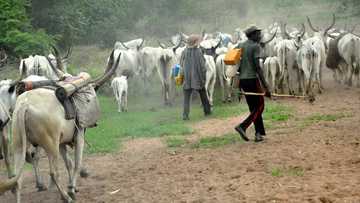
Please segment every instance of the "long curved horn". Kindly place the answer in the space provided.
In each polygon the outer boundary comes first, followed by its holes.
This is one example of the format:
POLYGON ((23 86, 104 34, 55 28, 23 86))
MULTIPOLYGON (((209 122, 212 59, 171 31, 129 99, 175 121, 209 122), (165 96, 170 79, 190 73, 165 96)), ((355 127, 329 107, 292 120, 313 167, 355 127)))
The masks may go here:
POLYGON ((285 37, 288 39, 291 39, 291 37, 289 33, 287 32, 286 28, 287 24, 285 22, 283 26, 284 28, 283 29, 285 37))
POLYGON ((140 44, 140 45, 137 46, 138 51, 141 47, 142 47, 145 40, 142 38, 142 40, 140 44))
POLYGON ((63 59, 61 60, 66 60, 70 57, 68 56, 71 56, 72 52, 72 47, 69 47, 65 56, 61 58, 63 59))
POLYGON ((268 40, 263 42, 263 44, 267 44, 272 41, 275 37, 277 33, 278 30, 276 30, 272 37, 268 40))
POLYGON ((324 35, 327 35, 327 33, 335 24, 336 19, 335 18, 335 14, 333 14, 333 17, 331 25, 326 29, 325 28, 324 35))
POLYGON ((205 28, 202 32, 201 37, 202 35, 202 38, 203 40, 206 34, 205 31, 205 28))
POLYGON ((128 50, 130 49, 130 48, 126 46, 123 42, 119 41, 122 46, 128 50))
MULTIPOLYGON (((55 56, 56 61, 57 65, 56 63, 57 67, 55 67, 63 72, 63 70, 64 70, 62 61, 59 55, 59 52, 56 47, 52 45, 51 48, 52 46, 54 56, 55 56)), ((51 61, 47 58, 49 57, 46 57, 48 60, 50 64, 51 65, 52 65, 51 61)), ((53 65, 52 68, 54 68, 53 65)), ((55 72, 57 72, 56 70, 55 72)))
POLYGON ((314 28, 309 17, 307 15, 307 20, 310 27, 314 32, 319 32, 319 30, 314 28))
POLYGON ((164 49, 166 49, 166 45, 162 43, 159 41, 158 42, 159 46, 164 49))
POLYGON ((182 38, 181 34, 180 37, 180 39, 178 43, 175 47, 172 48, 173 52, 175 53, 177 49, 181 46, 182 38))
POLYGON ((219 37, 219 41, 215 47, 213 48, 216 49, 220 46, 220 45, 222 41, 222 39, 223 38, 219 37))
POLYGON ((303 37, 305 34, 305 27, 304 23, 300 24, 302 25, 302 28, 300 32, 301 34, 300 33, 300 38, 304 38, 303 37))
POLYGON ((12 87, 18 84, 21 80, 25 78, 27 70, 27 66, 26 65, 25 60, 21 59, 21 66, 22 68, 19 78, 18 78, 12 82, 11 81, 10 87, 12 87))
POLYGON ((118 67, 119 62, 121 57, 121 52, 120 52, 116 61, 114 65, 114 50, 113 50, 110 56, 110 58, 108 62, 107 66, 105 70, 105 73, 101 76, 90 83, 94 83, 94 89, 96 90, 103 85, 106 81, 110 79, 110 78, 115 72, 118 67))

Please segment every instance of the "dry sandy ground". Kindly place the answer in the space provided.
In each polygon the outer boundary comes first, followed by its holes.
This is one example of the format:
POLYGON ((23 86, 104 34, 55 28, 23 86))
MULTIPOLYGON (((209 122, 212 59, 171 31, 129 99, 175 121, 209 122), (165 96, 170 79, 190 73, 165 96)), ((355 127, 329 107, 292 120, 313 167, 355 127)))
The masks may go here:
MULTIPOLYGON (((269 129, 265 142, 256 144, 252 142, 234 144, 214 149, 177 149, 171 152, 160 138, 131 140, 125 144, 123 151, 115 154, 89 156, 85 157, 85 164, 92 174, 86 179, 79 179, 78 185, 77 202, 165 202, 191 202, 195 203, 208 202, 317 202, 327 203, 336 202, 360 203, 360 88, 349 88, 334 83, 329 80, 325 84, 326 89, 324 94, 318 96, 316 103, 312 105, 302 100, 284 100, 278 101, 294 108, 294 116, 287 122, 281 123, 278 128, 269 129), (345 115, 335 121, 322 121, 304 126, 302 119, 315 113, 345 115), (114 195, 109 192, 119 190, 114 195)), ((220 136, 229 132, 233 132, 233 126, 242 118, 241 116, 224 120, 211 119, 195 124, 195 134, 189 137, 190 141, 209 134, 220 136)), ((61 202, 60 196, 55 188, 42 192, 36 192, 34 181, 31 171, 27 170, 24 177, 23 202, 30 203, 46 202, 50 203, 61 202)), ((9 192, 0 197, 0 202, 15 202, 14 196, 9 192)), ((66 180, 65 172, 62 171, 63 182, 66 180)))

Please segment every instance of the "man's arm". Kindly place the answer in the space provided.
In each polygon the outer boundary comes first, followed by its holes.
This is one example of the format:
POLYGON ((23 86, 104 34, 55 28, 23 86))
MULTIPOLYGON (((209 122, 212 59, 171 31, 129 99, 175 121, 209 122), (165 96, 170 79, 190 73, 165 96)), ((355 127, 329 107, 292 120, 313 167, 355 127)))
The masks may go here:
POLYGON ((271 91, 265 78, 264 75, 263 71, 260 65, 260 59, 262 59, 261 53, 260 46, 256 46, 255 48, 254 55, 254 63, 255 69, 263 87, 265 88, 265 96, 271 96, 271 91))

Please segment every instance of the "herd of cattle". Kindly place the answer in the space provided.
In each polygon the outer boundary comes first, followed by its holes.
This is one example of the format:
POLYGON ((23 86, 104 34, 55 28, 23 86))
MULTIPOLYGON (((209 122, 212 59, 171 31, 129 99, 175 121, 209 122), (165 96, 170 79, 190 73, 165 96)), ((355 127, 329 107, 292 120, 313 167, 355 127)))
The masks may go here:
MULTIPOLYGON (((0 193, 15 186, 18 201, 20 201, 20 184, 19 179, 27 151, 26 139, 38 150, 37 146, 44 148, 49 157, 51 177, 64 199, 69 202, 75 198, 76 180, 81 164, 82 154, 84 141, 82 135, 85 129, 78 129, 74 122, 63 119, 64 110, 59 106, 50 90, 33 90, 17 97, 15 86, 20 80, 2 80, 0 84, 0 125, 2 146, 6 164, 9 165, 7 139, 6 133, 12 119, 12 130, 15 144, 14 148, 15 171, 13 175, 9 173, 10 179, 0 184, 0 193), (61 153, 63 157, 69 174, 69 182, 68 193, 58 182, 57 161, 61 153), (75 170, 72 163, 66 151, 67 144, 75 146, 75 170), (39 121, 43 121, 48 126, 39 125, 39 121), (25 122, 25 118, 33 118, 25 122)), ((335 15, 331 25, 323 29, 316 29, 308 18, 308 23, 313 33, 307 32, 303 23, 300 29, 294 28, 289 32, 285 24, 275 23, 263 30, 263 38, 261 45, 263 54, 262 63, 266 78, 274 92, 298 95, 314 94, 314 87, 319 92, 323 91, 322 80, 322 70, 327 67, 332 70, 336 81, 351 86, 354 78, 360 88, 360 38, 353 30, 335 29, 335 15)), ((181 53, 186 47, 185 43, 188 36, 182 32, 171 37, 171 47, 159 42, 159 47, 143 46, 145 40, 137 39, 126 42, 116 42, 113 51, 108 60, 108 64, 104 76, 91 82, 96 89, 109 79, 112 74, 116 75, 111 84, 116 98, 119 102, 119 111, 127 110, 127 79, 142 80, 145 88, 149 88, 150 80, 157 71, 161 83, 164 102, 167 105, 172 103, 175 98, 175 81, 173 67, 179 63, 181 53)), ((231 100, 232 94, 232 84, 238 68, 236 65, 226 65, 224 61, 225 55, 228 51, 248 39, 240 29, 236 29, 233 35, 220 32, 211 34, 203 32, 200 46, 203 51, 206 62, 206 88, 210 103, 213 104, 213 97, 216 80, 218 80, 221 88, 223 101, 231 100)), ((62 58, 55 49, 54 53, 47 56, 34 55, 21 60, 19 68, 21 80, 40 80, 49 79, 55 81, 68 76, 66 65, 70 51, 62 58)), ((36 152, 34 156, 29 155, 29 160, 33 164, 36 174, 38 172, 36 152)), ((37 174, 37 187, 42 188, 40 181, 37 174)))

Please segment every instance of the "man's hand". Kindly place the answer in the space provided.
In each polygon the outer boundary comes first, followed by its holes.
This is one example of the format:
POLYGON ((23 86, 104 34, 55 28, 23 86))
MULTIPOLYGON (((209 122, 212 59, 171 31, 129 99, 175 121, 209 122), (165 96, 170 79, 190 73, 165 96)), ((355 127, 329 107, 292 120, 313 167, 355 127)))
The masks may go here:
POLYGON ((266 90, 265 93, 265 97, 271 98, 271 92, 268 90, 266 90))

